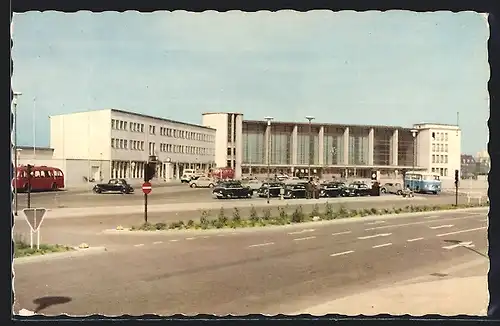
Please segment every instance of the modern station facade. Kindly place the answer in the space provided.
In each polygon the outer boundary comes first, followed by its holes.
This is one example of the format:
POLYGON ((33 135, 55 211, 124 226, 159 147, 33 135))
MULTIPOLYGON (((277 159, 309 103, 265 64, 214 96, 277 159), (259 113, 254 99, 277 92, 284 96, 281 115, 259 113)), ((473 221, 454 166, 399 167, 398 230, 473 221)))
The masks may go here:
POLYGON ((241 113, 203 113, 203 124, 217 130, 215 156, 216 165, 235 168, 237 176, 253 174, 282 173, 293 175, 300 173, 307 173, 311 167, 311 174, 324 175, 338 175, 348 177, 354 176, 362 178, 370 176, 371 171, 378 170, 383 175, 396 177, 406 170, 415 170, 432 172, 445 177, 453 177, 455 168, 460 170, 460 130, 458 126, 434 124, 417 124, 410 128, 391 126, 357 125, 347 125, 320 123, 271 121, 270 126, 266 121, 244 120, 241 113))

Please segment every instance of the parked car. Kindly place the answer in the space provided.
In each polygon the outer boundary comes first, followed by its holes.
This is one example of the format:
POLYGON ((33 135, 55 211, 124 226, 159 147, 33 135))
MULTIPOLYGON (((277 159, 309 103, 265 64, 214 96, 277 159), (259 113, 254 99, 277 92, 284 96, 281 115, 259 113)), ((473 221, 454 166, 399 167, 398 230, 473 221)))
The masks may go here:
POLYGON ((371 192, 371 191, 370 187, 366 184, 362 183, 350 183, 345 189, 344 187, 343 195, 346 196, 369 196, 371 192))
POLYGON ((218 199, 246 198, 251 198, 253 194, 253 190, 248 187, 244 186, 239 182, 223 182, 216 186, 213 190, 213 195, 218 199))
POLYGON ((193 176, 189 175, 184 174, 184 176, 183 174, 180 178, 181 183, 188 183, 188 185, 191 180, 191 177, 193 176))
POLYGON ((339 182, 328 182, 320 185, 320 191, 319 195, 321 198, 338 197, 342 196, 343 194, 344 188, 347 186, 343 183, 339 182))
POLYGON ((283 184, 280 182, 264 182, 261 186, 257 191, 258 196, 261 197, 268 197, 268 193, 269 193, 269 197, 279 197, 281 194, 281 189, 283 188, 283 184))
POLYGON ((189 186, 192 188, 202 187, 203 188, 212 188, 216 185, 216 181, 213 179, 209 177, 206 177, 202 176, 200 177, 195 178, 197 179, 192 180, 189 182, 189 186))
POLYGON ((380 188, 380 192, 382 193, 395 194, 400 195, 403 193, 403 189, 402 184, 398 183, 386 183, 380 188))
POLYGON ((107 182, 109 183, 96 184, 93 188, 93 192, 100 194, 100 193, 113 192, 119 192, 125 194, 129 194, 134 192, 134 191, 133 187, 129 185, 125 179, 111 179, 107 182))
POLYGON ((306 185, 303 183, 297 183, 295 184, 289 184, 285 185, 284 190, 284 198, 287 199, 306 198, 306 185))

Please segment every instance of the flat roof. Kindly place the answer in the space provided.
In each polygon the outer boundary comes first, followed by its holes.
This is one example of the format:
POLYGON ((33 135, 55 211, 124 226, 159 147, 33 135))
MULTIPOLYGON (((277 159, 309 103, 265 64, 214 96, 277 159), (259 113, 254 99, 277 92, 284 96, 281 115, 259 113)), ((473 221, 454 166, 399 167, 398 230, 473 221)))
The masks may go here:
POLYGON ((114 112, 132 115, 138 116, 140 117, 152 119, 159 120, 171 123, 183 125, 191 127, 195 127, 215 131, 215 129, 213 128, 201 125, 184 122, 158 117, 153 116, 139 113, 135 112, 112 108, 109 108, 105 109, 96 109, 84 111, 80 111, 68 113, 53 115, 49 117, 56 116, 62 116, 81 113, 87 113, 108 110, 114 112))
MULTIPOLYGON (((411 127, 392 126, 380 125, 362 125, 348 124, 344 124, 322 123, 314 122, 310 124, 316 127, 319 126, 345 127, 366 128, 377 128, 398 129, 411 130, 411 127)), ((273 119, 272 124, 279 124, 283 125, 283 124, 303 126, 308 126, 309 124, 308 122, 294 122, 274 121, 273 119)), ((267 122, 262 120, 243 120, 244 123, 267 124, 267 122)))
POLYGON ((206 115, 219 114, 227 114, 225 115, 230 114, 239 115, 243 115, 243 113, 233 112, 206 112, 202 113, 202 115, 206 115))

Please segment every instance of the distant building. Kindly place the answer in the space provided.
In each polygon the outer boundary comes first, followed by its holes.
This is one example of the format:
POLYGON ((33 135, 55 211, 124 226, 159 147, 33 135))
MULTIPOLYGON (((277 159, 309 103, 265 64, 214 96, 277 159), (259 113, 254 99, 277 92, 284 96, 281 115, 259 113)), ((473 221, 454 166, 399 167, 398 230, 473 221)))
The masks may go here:
POLYGON ((352 125, 325 123, 292 122, 272 121, 269 127, 266 121, 244 120, 242 113, 216 112, 203 114, 203 124, 217 130, 216 135, 215 161, 217 166, 225 166, 235 168, 237 176, 244 174, 266 174, 268 162, 272 173, 285 173, 289 174, 308 173, 309 160, 312 174, 336 174, 361 177, 369 177, 371 171, 375 169, 384 174, 396 174, 412 169, 433 172, 445 177, 453 177, 454 169, 460 169, 460 129, 456 126, 433 124, 415 124, 414 129, 396 126, 352 125))

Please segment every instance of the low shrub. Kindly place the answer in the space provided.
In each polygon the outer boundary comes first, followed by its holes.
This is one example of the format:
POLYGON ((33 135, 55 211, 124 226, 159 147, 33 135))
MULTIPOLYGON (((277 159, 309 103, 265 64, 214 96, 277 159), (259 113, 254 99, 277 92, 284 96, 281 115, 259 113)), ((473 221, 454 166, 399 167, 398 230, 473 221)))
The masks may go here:
POLYGON ((205 210, 204 209, 201 213, 200 220, 199 222, 202 227, 204 226, 208 226, 209 224, 209 212, 205 210))
POLYGON ((349 216, 350 216, 350 212, 343 206, 341 206, 338 211, 337 214, 338 217, 341 218, 345 218, 349 216))
POLYGON ((335 218, 335 213, 331 204, 327 202, 325 205, 325 211, 324 215, 325 219, 330 220, 335 218))
POLYGON ((163 230, 167 229, 168 225, 166 223, 160 222, 158 224, 157 222, 154 226, 156 230, 163 230))
POLYGON ((294 223, 300 223, 305 221, 303 210, 301 205, 299 205, 292 214, 291 221, 294 223))
POLYGON ((313 207, 313 208, 310 214, 308 215, 311 217, 320 216, 320 212, 319 208, 317 204, 316 203, 313 207))
POLYGON ((263 220, 266 221, 270 220, 271 218, 272 213, 270 208, 265 208, 263 211, 263 220))
POLYGON ((257 211, 253 205, 252 204, 250 211, 249 218, 250 220, 254 220, 255 221, 259 219, 257 211))
POLYGON ((287 212, 285 208, 278 208, 279 214, 279 220, 284 221, 286 223, 287 220, 288 222, 289 217, 287 212))
POLYGON ((233 214, 232 219, 234 222, 239 222, 241 221, 241 217, 239 209, 236 206, 233 210, 233 214))
POLYGON ((228 220, 228 219, 225 214, 224 208, 222 207, 221 207, 218 214, 217 219, 223 226, 227 224, 228 220))
POLYGON ((187 223, 186 226, 188 228, 193 228, 195 226, 195 222, 194 221, 190 219, 187 223))

